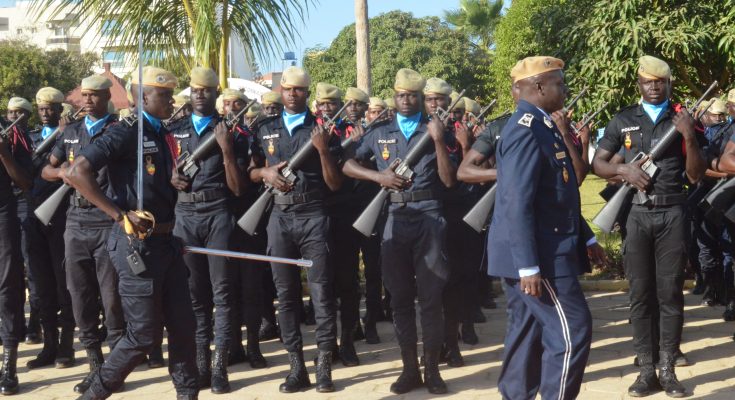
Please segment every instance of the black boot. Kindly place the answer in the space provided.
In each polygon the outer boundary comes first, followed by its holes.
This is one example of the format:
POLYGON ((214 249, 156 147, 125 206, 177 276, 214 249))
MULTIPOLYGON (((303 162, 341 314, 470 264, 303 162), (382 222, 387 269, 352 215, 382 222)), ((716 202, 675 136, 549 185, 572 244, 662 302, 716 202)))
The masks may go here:
POLYGON ((264 357, 261 352, 259 344, 259 333, 255 330, 247 329, 247 358, 251 368, 256 369, 261 369, 267 367, 267 363, 264 357))
POLYGON ((266 341, 278 338, 280 335, 278 328, 276 324, 264 318, 263 319, 260 327, 259 334, 259 339, 262 341, 266 341))
POLYGON ((199 389, 207 388, 211 386, 212 375, 211 366, 211 357, 212 355, 210 347, 207 345, 198 345, 197 348, 196 357, 196 361, 198 372, 198 381, 199 389))
POLYGON ((74 337, 74 327, 70 328, 62 328, 59 341, 59 345, 55 361, 55 368, 60 369, 69 368, 75 366, 75 358, 73 345, 74 337))
POLYGON ((42 337, 40 321, 37 308, 31 307, 30 314, 26 330, 25 344, 38 344, 42 343, 42 337))
POLYGON ((339 349, 339 357, 341 360, 343 365, 347 367, 358 366, 360 362, 354 346, 354 329, 347 327, 348 328, 343 327, 339 349))
POLYGON ((416 345, 401 347, 401 356, 403 364, 403 369, 401 374, 395 382, 390 387, 390 391, 395 394, 404 394, 409 392, 414 389, 419 387, 423 384, 419 368, 417 350, 416 345))
POLYGON ((215 348, 212 362, 211 377, 211 392, 215 394, 221 394, 228 393, 231 391, 226 366, 227 360, 228 358, 229 346, 219 346, 215 348))
POLYGON ((355 341, 365 340, 365 334, 363 330, 362 325, 358 320, 354 330, 354 335, 353 337, 355 341))
POLYGON ((177 394, 176 400, 198 400, 198 395, 196 394, 177 394))
POLYGON ((696 272, 694 273, 695 279, 695 285, 692 291, 692 294, 696 295, 700 295, 704 293, 705 289, 705 285, 703 277, 701 272, 696 272))
POLYGON ((296 352, 288 352, 290 367, 290 371, 286 378, 285 382, 279 386, 279 391, 282 393, 294 393, 311 386, 309 378, 304 361, 303 352, 300 351, 296 352))
POLYGON ((675 361, 675 353, 662 351, 660 354, 661 365, 658 379, 660 384, 663 388, 667 396, 677 398, 686 397, 686 389, 678 380, 675 373, 675 369, 674 365, 675 361))
POLYGON ((227 364, 229 366, 233 365, 247 361, 247 356, 244 348, 242 344, 242 331, 239 326, 235 326, 233 330, 233 335, 230 346, 229 350, 229 354, 227 364))
POLYGON ((316 372, 316 391, 320 393, 327 393, 336 391, 332 379, 332 351, 324 351, 320 350, 318 354, 316 372))
POLYGON ((365 340, 367 344, 379 344, 381 341, 377 331, 376 322, 369 320, 365 322, 365 340))
POLYGON ((0 394, 5 395, 12 395, 18 393, 19 385, 17 374, 17 359, 18 355, 17 351, 17 347, 5 346, 3 348, 3 363, 2 368, 0 371, 0 394))
POLYGON ((26 365, 29 370, 47 366, 54 365, 58 349, 58 331, 55 327, 54 329, 44 327, 43 342, 43 347, 40 353, 36 357, 35 359, 28 361, 26 365))
POLYGON ((470 321, 466 321, 462 323, 461 332, 461 336, 463 343, 471 345, 475 345, 479 343, 479 339, 474 329, 474 324, 470 321))
POLYGON ((165 366, 162 350, 162 346, 160 344, 153 347, 153 348, 148 356, 147 364, 150 369, 161 368, 165 366))
POLYGON ((640 373, 636 380, 628 389, 628 394, 632 397, 643 397, 648 396, 662 389, 656 376, 652 354, 648 353, 641 353, 643 354, 638 354, 636 358, 640 367, 640 373))
POLYGON ((92 384, 95 374, 104 362, 104 359, 101 347, 97 347, 91 348, 86 349, 87 358, 89 365, 89 373, 81 382, 74 386, 73 390, 77 393, 85 393, 89 388, 92 384))
POLYGON ((423 379, 424 377, 424 384, 430 394, 443 394, 447 393, 447 386, 440 374, 438 365, 439 363, 440 349, 430 349, 424 348, 424 356, 425 362, 423 379))
POLYGON ((471 311, 471 316, 470 318, 472 323, 483 323, 487 322, 487 319, 482 311, 481 307, 477 306, 478 307, 472 307, 475 309, 471 311))

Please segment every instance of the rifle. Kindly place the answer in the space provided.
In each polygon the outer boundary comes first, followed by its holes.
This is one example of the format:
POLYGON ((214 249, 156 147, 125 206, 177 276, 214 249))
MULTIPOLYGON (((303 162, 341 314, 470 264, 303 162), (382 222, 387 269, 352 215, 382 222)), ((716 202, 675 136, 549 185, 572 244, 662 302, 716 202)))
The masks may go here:
POLYGON ((489 189, 463 218, 463 221, 466 223, 477 232, 480 233, 487 228, 491 220, 494 210, 497 185, 493 183, 493 186, 489 189))
POLYGON ((439 106, 436 111, 436 115, 439 119, 443 121, 447 121, 451 116, 451 114, 450 114, 452 110, 456 105, 458 101, 462 98, 466 90, 467 89, 461 91, 455 100, 455 101, 451 103, 449 109, 445 110, 439 106))
MULTIPOLYGON (((628 183, 625 183, 606 204, 593 220, 593 223, 606 233, 612 232, 615 223, 619 218, 621 211, 631 199, 635 190, 634 186, 628 183)), ((674 125, 666 132, 659 142, 646 154, 642 152, 638 153, 630 163, 634 163, 646 157, 646 161, 641 165, 641 169, 649 176, 654 179, 659 169, 654 163, 661 155, 674 141, 679 135, 674 125)), ((688 109, 689 113, 693 115, 694 112, 704 100, 717 86, 719 82, 715 81, 711 85, 697 101, 693 106, 688 109)), ((646 193, 637 191, 638 203, 643 204, 650 202, 650 199, 646 193)))
POLYGON ((8 127, 3 129, 0 125, 0 129, 2 129, 2 131, 0 131, 0 137, 4 140, 9 140, 9 135, 8 135, 11 129, 19 122, 25 117, 22 113, 21 115, 12 122, 8 127))
POLYGON ((603 105, 594 112, 590 114, 585 114, 582 121, 580 125, 582 128, 577 129, 576 125, 572 125, 572 127, 576 135, 579 136, 580 132, 580 130, 592 122, 592 121, 597 115, 603 111, 608 104, 607 100, 603 105))
POLYGON ((167 126, 172 123, 174 119, 178 114, 180 112, 188 105, 185 103, 176 109, 173 113, 167 120, 163 121, 163 125, 166 126, 167 126))
MULTIPOLYGON (((475 118, 476 123, 478 124, 482 123, 482 119, 487 113, 495 104, 497 101, 497 99, 493 99, 490 104, 483 108, 479 114, 475 116, 473 113, 473 115, 475 118)), ((468 128, 472 128, 475 124, 474 125, 471 121, 467 123, 468 127, 468 128)))
POLYGON ((697 205, 705 212, 705 218, 713 222, 721 223, 723 217, 730 213, 730 209, 735 201, 735 179, 731 178, 722 178, 717 183, 705 196, 697 205))
MULTIPOLYGON (((269 208, 273 198, 277 194, 283 194, 271 185, 266 184, 264 191, 236 223, 249 235, 255 235, 258 226, 264 215, 269 208)), ((282 177, 284 178, 292 185, 297 181, 298 177, 296 172, 313 153, 314 149, 312 141, 308 140, 288 161, 286 166, 279 171, 282 177)), ((324 126, 328 132, 331 132, 337 120, 351 102, 350 99, 332 118, 324 117, 324 126)))
POLYGON ((575 106, 578 101, 585 95, 588 90, 588 86, 585 86, 578 94, 575 98, 573 98, 571 102, 563 108, 563 112, 566 113, 575 106))
MULTIPOLYGON (((176 167, 179 174, 183 175, 192 180, 199 170, 198 162, 216 145, 216 135, 213 133, 197 146, 197 148, 191 153, 185 152, 180 155, 176 161, 176 167)), ((257 101, 252 99, 246 106, 235 115, 225 120, 225 123, 228 129, 232 129, 237 123, 245 112, 257 101)))
MULTIPOLYGON (((60 127, 57 127, 47 138, 43 140, 35 150, 32 156, 34 163, 48 151, 55 144, 56 140, 62 131, 60 127)), ((73 114, 72 118, 72 122, 76 121, 78 116, 84 109, 83 106, 73 114)))
MULTIPOLYGON (((354 223, 353 227, 365 236, 369 237, 373 234, 377 221, 392 189, 382 188, 373 199, 354 223)), ((430 143, 432 139, 427 131, 419 140, 414 147, 410 149, 404 159, 396 158, 391 164, 390 168, 395 170, 395 173, 407 180, 411 180, 414 175, 412 168, 425 153, 425 149, 430 143)), ((457 103, 463 97, 465 90, 463 90, 457 97, 443 114, 442 122, 446 122, 457 103)), ((438 118, 443 110, 440 109, 437 112, 438 118)))

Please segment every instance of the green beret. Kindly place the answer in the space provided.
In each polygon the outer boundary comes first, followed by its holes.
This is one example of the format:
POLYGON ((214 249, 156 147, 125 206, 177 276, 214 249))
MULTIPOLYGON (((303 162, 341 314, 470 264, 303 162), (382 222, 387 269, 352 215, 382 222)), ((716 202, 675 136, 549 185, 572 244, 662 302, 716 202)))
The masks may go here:
POLYGON ((308 88, 311 83, 311 79, 308 73, 304 69, 299 67, 291 66, 286 69, 282 74, 281 79, 281 86, 285 88, 299 87, 308 88))
POLYGON ((83 79, 81 83, 81 91, 92 90, 103 90, 111 88, 112 84, 111 80, 101 75, 93 75, 83 79))
POLYGON ((359 102, 367 104, 370 100, 369 96, 363 91, 357 88, 351 87, 346 89, 345 99, 346 101, 350 100, 359 102))
POLYGON ((19 97, 13 97, 9 99, 7 110, 25 110, 29 112, 33 112, 32 104, 27 100, 23 98, 19 97))
POLYGON ((439 78, 433 77, 426 80, 426 84, 423 90, 424 94, 439 94, 449 96, 452 92, 452 87, 445 81, 439 78))
POLYGON ((342 92, 337 86, 322 82, 319 82, 316 87, 316 101, 319 102, 330 100, 341 100, 342 96, 342 92))
POLYGON ((217 88, 219 85, 219 80, 214 70, 210 68, 196 67, 191 70, 190 75, 190 87, 195 88, 217 88))
POLYGON ((426 80, 417 72, 413 70, 405 68, 402 68, 397 72, 394 87, 395 91, 404 91, 421 92, 424 88, 426 84, 426 80))
POLYGON ((655 57, 646 55, 641 57, 639 61, 639 66, 638 73, 641 77, 649 79, 671 79, 671 71, 669 65, 664 61, 655 57))
POLYGON ((36 95, 36 101, 37 105, 59 104, 64 101, 64 96, 62 92, 52 87, 44 87, 39 90, 36 95))

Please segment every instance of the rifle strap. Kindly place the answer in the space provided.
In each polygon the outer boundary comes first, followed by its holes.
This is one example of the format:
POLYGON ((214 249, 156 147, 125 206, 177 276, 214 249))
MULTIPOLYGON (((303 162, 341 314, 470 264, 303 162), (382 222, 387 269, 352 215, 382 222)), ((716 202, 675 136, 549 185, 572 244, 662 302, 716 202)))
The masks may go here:
POLYGON ((175 164, 179 156, 179 149, 178 145, 175 140, 172 133, 170 132, 169 132, 164 135, 164 138, 169 148, 173 161, 174 165, 175 164))

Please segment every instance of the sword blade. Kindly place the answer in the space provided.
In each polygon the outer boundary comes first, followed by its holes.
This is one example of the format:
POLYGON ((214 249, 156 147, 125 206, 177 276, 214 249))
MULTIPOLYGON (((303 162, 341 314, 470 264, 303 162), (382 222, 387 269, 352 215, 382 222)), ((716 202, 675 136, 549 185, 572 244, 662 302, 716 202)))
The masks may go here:
POLYGON ((138 87, 137 105, 138 119, 137 157, 137 180, 136 184, 137 200, 137 210, 143 210, 143 133, 144 129, 143 112, 143 54, 144 50, 143 46, 143 37, 142 26, 139 35, 139 46, 138 87))
POLYGON ((184 248, 185 252, 199 254, 216 256, 251 260, 269 262, 287 264, 300 266, 309 268, 313 266, 313 261, 302 259, 295 259, 263 255, 239 252, 190 246, 185 246, 184 248))

